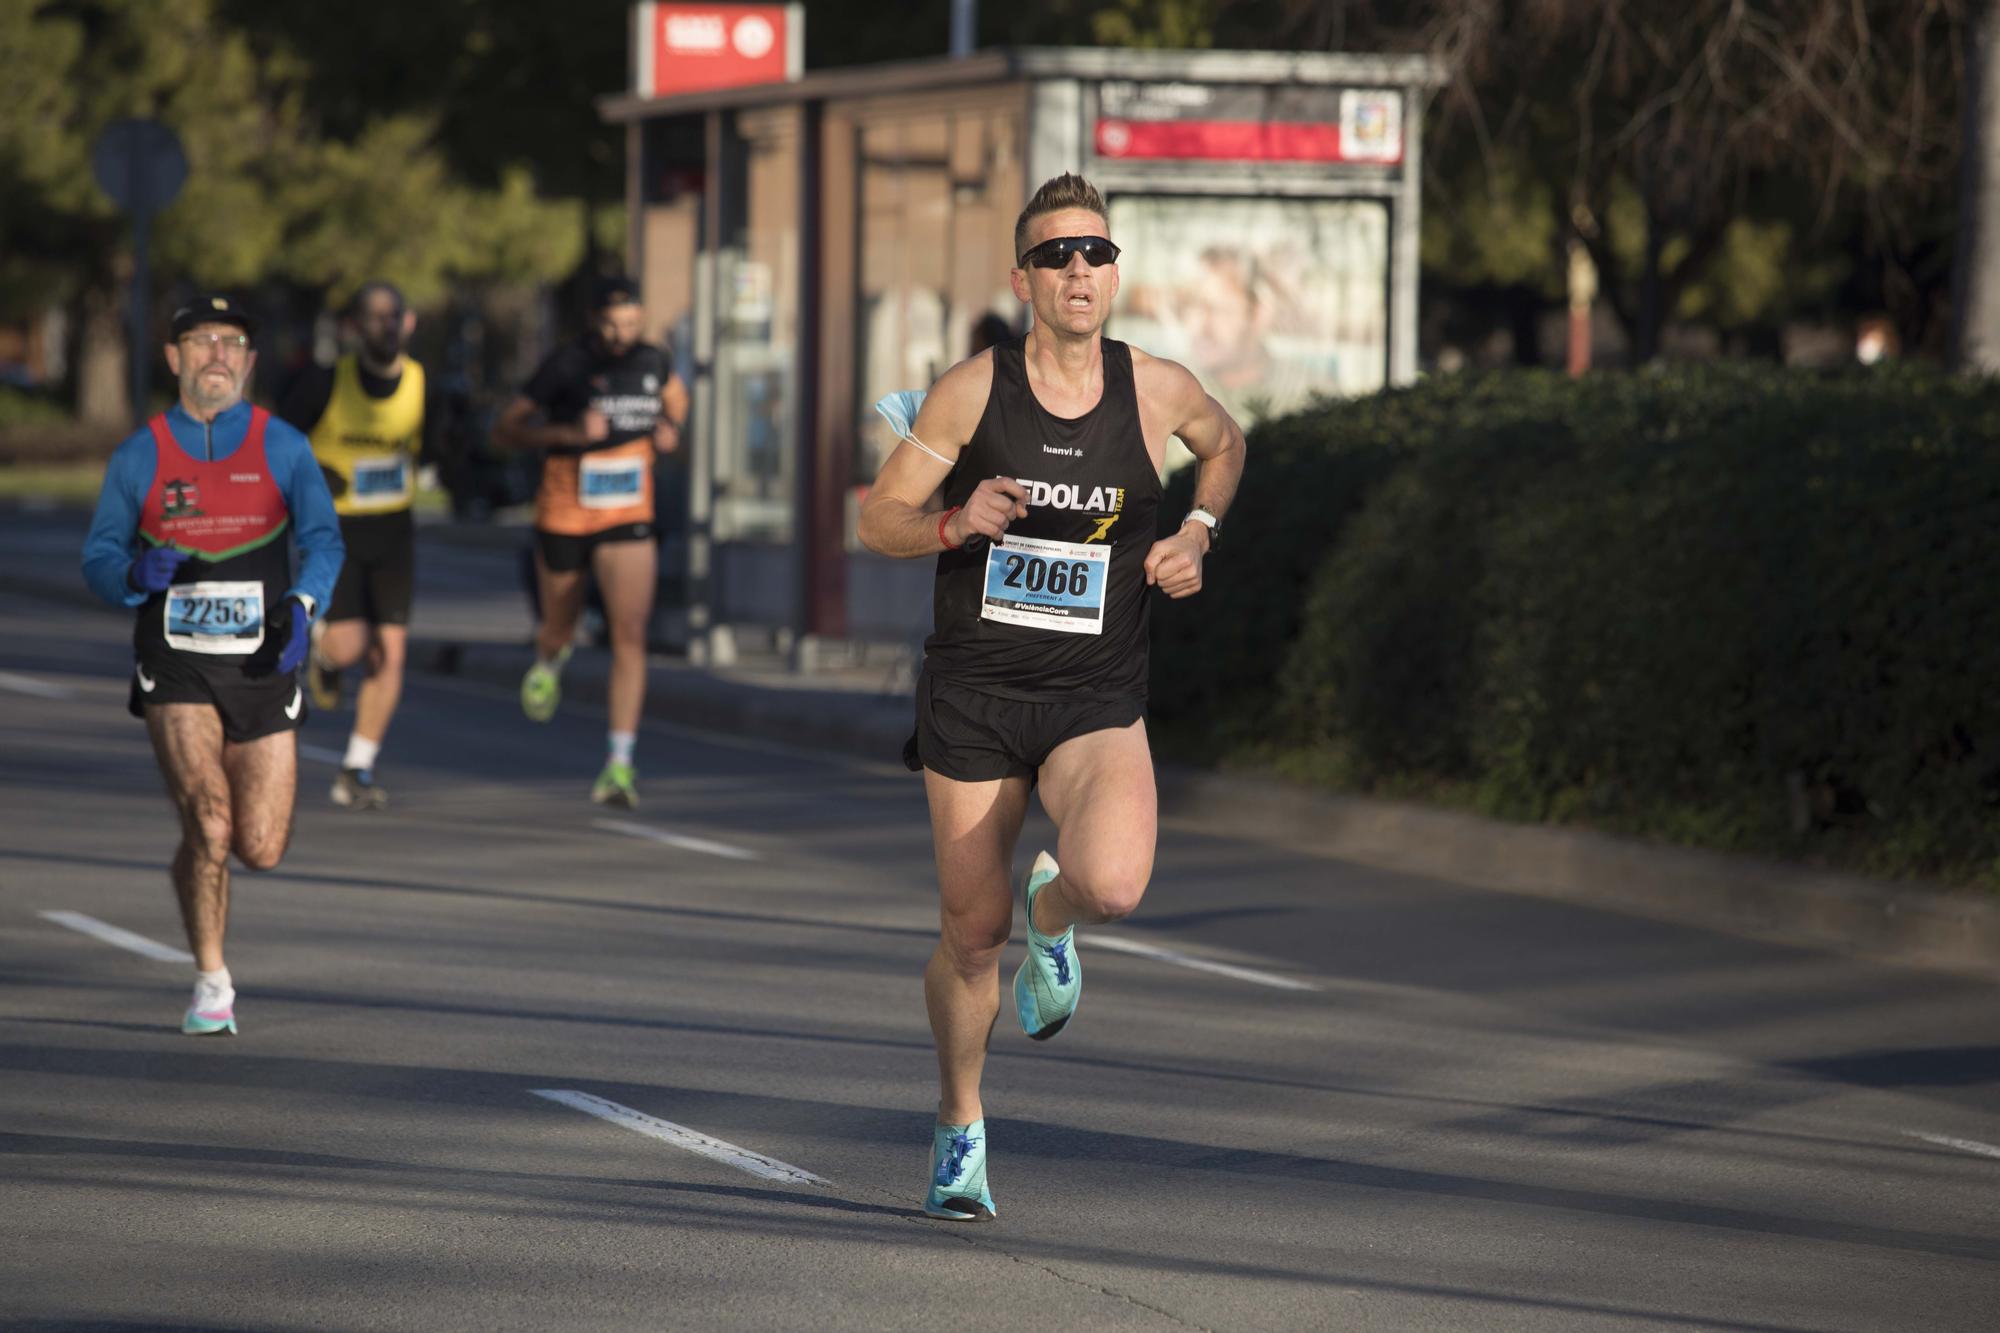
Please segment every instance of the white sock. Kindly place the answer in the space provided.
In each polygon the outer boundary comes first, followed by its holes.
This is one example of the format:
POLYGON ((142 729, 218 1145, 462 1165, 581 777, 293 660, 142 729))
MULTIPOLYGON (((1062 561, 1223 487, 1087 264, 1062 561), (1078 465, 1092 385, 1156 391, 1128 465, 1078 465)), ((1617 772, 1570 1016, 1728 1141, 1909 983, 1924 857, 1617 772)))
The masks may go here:
POLYGON ((364 771, 371 770, 380 750, 380 742, 367 739, 355 733, 350 735, 346 751, 342 763, 343 768, 356 769, 364 771))
POLYGON ((554 672, 560 673, 570 656, 573 645, 566 645, 553 657, 537 657, 541 665, 554 672))
POLYGON ((629 765, 632 761, 636 740, 636 732, 617 732, 608 732, 609 748, 609 757, 611 762, 629 765))
POLYGON ((226 966, 220 970, 206 971, 197 970, 197 988, 223 1000, 233 1000, 234 990, 231 976, 226 966))

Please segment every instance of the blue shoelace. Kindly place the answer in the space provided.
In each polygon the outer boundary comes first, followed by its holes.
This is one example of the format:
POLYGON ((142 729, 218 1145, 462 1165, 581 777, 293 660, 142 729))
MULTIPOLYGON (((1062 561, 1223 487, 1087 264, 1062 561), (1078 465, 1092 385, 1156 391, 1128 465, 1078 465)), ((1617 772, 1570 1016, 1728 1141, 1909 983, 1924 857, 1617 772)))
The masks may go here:
POLYGON ((980 1140, 970 1138, 965 1132, 959 1132, 950 1139, 947 1155, 939 1162, 934 1181, 938 1187, 946 1187, 953 1183, 962 1172, 965 1159, 971 1150, 980 1140))
POLYGON ((1056 942, 1045 946, 1045 951, 1052 961, 1056 969, 1058 984, 1067 986, 1071 980, 1067 950, 1068 946, 1067 942, 1056 942))

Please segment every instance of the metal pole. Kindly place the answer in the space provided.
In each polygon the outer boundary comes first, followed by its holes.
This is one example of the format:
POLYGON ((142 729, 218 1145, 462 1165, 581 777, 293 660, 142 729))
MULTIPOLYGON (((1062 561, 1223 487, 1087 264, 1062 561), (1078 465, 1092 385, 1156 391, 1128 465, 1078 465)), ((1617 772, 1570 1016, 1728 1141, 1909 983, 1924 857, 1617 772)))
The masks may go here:
POLYGON ((951 0, 951 17, 949 55, 954 58, 962 58, 971 55, 976 48, 978 0, 951 0))
POLYGON ((148 414, 150 357, 151 351, 148 338, 150 277, 149 254, 150 211, 134 211, 134 268, 128 302, 130 379, 131 407, 135 426, 143 424, 148 414))

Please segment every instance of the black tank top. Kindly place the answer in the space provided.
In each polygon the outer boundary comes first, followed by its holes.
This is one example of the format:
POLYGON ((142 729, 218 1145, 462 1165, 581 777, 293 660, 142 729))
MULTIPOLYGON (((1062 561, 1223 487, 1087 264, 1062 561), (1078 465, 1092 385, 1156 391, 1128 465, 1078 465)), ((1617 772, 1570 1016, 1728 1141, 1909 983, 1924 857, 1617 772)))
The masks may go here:
POLYGON ((1129 347, 1120 341, 1102 340, 1103 393, 1098 404, 1080 418, 1060 419, 1042 408, 1028 384, 1021 340, 994 346, 992 387, 981 420, 944 484, 945 505, 961 505, 982 480, 997 476, 1016 478, 1029 491, 1028 516, 1011 524, 997 551, 982 539, 939 555, 934 586, 934 632, 926 642, 925 670, 939 678, 994 695, 1037 701, 1145 698, 1148 683, 1149 603, 1143 565, 1156 534, 1162 487, 1143 438, 1129 347))

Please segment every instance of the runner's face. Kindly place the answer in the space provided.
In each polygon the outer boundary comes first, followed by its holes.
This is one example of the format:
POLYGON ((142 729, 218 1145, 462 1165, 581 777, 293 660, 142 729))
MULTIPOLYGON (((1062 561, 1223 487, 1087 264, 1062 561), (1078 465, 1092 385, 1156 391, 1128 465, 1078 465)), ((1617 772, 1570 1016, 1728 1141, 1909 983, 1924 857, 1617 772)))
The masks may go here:
POLYGON ((377 290, 367 295, 355 316, 356 329, 368 358, 375 365, 386 366, 402 354, 406 330, 405 313, 390 293, 377 290))
MULTIPOLYGON (((1074 253, 1063 269, 1014 268, 1011 277, 1016 296, 1030 303, 1039 322, 1055 332, 1080 336, 1094 334, 1103 327, 1119 285, 1119 269, 1116 261, 1093 269, 1080 253, 1074 253)), ((1055 237, 1094 236, 1109 238, 1105 220, 1090 210, 1076 209, 1054 212, 1030 221, 1027 250, 1055 237)))
POLYGON ((594 331, 603 351, 614 356, 621 355, 637 344, 642 335, 643 309, 636 303, 624 303, 607 307, 597 312, 594 318, 594 331))
POLYGON ((255 351, 238 343, 245 333, 237 325, 217 322, 200 324, 167 346, 166 353, 170 368, 176 374, 184 403, 210 417, 234 405, 242 397, 256 357, 255 351))

